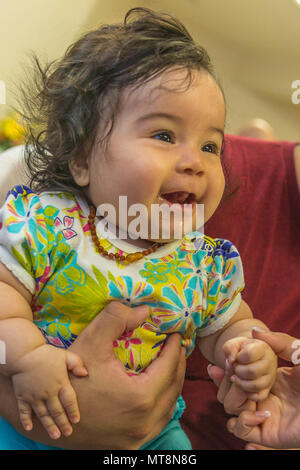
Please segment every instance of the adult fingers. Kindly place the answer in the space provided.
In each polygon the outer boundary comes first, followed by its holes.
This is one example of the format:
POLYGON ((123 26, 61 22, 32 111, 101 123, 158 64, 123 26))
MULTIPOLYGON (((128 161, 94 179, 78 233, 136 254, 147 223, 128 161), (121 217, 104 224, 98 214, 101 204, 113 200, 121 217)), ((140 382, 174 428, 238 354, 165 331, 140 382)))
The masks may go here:
POLYGON ((217 366, 210 364, 209 364, 207 368, 207 371, 209 376, 217 387, 219 387, 223 379, 224 375, 224 370, 221 368, 217 366))
POLYGON ((209 364, 207 371, 208 371, 208 374, 218 388, 217 397, 218 401, 224 405, 225 409, 228 413, 233 409, 233 406, 236 402, 236 398, 233 393, 229 394, 229 393, 232 388, 232 383, 229 375, 225 374, 224 370, 216 366, 209 364), (231 401, 233 398, 233 402, 231 401), (226 407, 225 405, 226 400, 226 407))
POLYGON ((244 410, 256 410, 256 405, 253 401, 249 400, 245 392, 240 388, 233 383, 231 387, 226 394, 223 400, 223 405, 226 413, 234 415, 238 415, 244 410))
POLYGON ((248 409, 255 409, 256 404, 248 399, 244 391, 232 383, 231 379, 228 375, 224 374, 223 370, 217 366, 210 365, 208 368, 208 373, 214 382, 219 388, 217 396, 218 401, 222 403, 224 406, 225 411, 229 414, 239 414, 241 410, 248 409))
POLYGON ((220 384, 217 395, 217 398, 219 402, 224 404, 224 401, 226 397, 229 392, 230 388, 232 387, 232 383, 229 376, 225 374, 220 384))
POLYGON ((257 412, 243 411, 238 418, 233 418, 229 419, 227 423, 227 427, 228 431, 232 433, 237 437, 252 443, 260 443, 261 439, 261 430, 260 426, 270 415, 268 411, 259 411, 257 412))
POLYGON ((260 339, 268 344, 278 356, 285 360, 289 361, 296 365, 300 363, 300 340, 293 337, 287 334, 262 330, 255 327, 251 329, 253 338, 260 339))
POLYGON ((169 387, 172 383, 178 391, 179 395, 183 385, 186 366, 185 353, 185 349, 181 345, 180 335, 176 334, 172 334, 168 338, 158 358, 153 361, 145 371, 143 375, 152 381, 157 391, 169 387), (176 382, 173 381, 176 376, 176 382))
POLYGON ((259 444, 251 443, 247 443, 244 449, 245 450, 276 450, 276 449, 268 447, 263 446, 259 444))
POLYGON ((149 430, 145 442, 150 440, 157 436, 168 423, 173 415, 177 400, 182 390, 185 374, 186 367, 185 348, 181 347, 179 335, 175 334, 169 337, 163 349, 161 354, 148 368, 143 374, 137 378, 139 380, 146 379, 144 384, 150 401, 155 404, 146 420, 144 428, 149 430))
POLYGON ((157 436, 168 423, 172 417, 178 397, 182 390, 184 379, 186 365, 185 354, 185 349, 181 345, 180 335, 173 334, 168 337, 160 354, 142 373, 136 376, 127 377, 129 391, 129 408, 133 409, 131 424, 135 422, 138 424, 133 434, 140 446, 157 436))
POLYGON ((133 308, 127 306, 118 302, 113 301, 109 303, 81 333, 75 341, 72 346, 73 351, 80 347, 82 344, 86 344, 90 347, 97 350, 97 354, 95 358, 96 361, 107 359, 107 357, 114 357, 113 350, 113 341, 119 338, 125 331, 129 331, 138 327, 146 319, 149 314, 149 307, 145 305, 133 308))

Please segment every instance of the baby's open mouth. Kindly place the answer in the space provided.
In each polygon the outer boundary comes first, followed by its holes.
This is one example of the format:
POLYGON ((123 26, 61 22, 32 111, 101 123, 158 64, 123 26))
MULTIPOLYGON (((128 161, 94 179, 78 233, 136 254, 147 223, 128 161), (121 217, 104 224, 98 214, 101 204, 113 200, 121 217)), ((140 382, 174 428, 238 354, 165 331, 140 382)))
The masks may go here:
POLYGON ((180 205, 187 204, 193 204, 196 202, 196 198, 195 194, 183 191, 175 191, 177 192, 172 192, 163 194, 162 193, 160 197, 170 204, 182 204, 180 205))

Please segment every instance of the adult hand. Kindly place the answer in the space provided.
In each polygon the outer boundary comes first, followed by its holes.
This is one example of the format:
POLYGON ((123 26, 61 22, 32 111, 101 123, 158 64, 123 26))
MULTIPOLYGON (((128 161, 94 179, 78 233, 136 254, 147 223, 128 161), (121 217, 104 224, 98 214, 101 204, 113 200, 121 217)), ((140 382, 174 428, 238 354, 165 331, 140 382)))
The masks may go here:
MULTIPOLYGON (((228 430, 238 437, 252 443, 273 448, 295 448, 300 447, 300 364, 293 367, 285 367, 278 369, 276 381, 268 398, 258 404, 256 411, 244 411, 236 418, 231 418, 227 423, 228 430)), ((283 359, 299 364, 300 350, 300 341, 288 335, 281 333, 277 333, 257 331, 253 331, 253 336, 266 342, 270 345, 276 354, 283 359)), ((214 374, 213 369, 210 374, 214 374)))
MULTIPOLYGON (((145 307, 130 308, 117 302, 111 302, 78 337, 69 349, 80 355, 89 372, 88 377, 81 378, 70 376, 72 384, 77 394, 81 417, 80 422, 74 427, 73 434, 69 437, 62 437, 54 443, 57 446, 68 449, 137 449, 157 435, 171 419, 177 399, 182 389, 185 371, 185 350, 180 344, 180 336, 174 334, 169 337, 159 357, 139 376, 129 376, 124 367, 113 352, 113 341, 120 337, 125 330, 132 330, 144 321, 148 313, 145 307)), ((53 446, 53 440, 49 439, 36 419, 32 431, 26 434, 19 425, 14 403, 10 394, 10 384, 1 381, 1 392, 0 413, 14 425, 18 430, 31 439, 53 446)))
POLYGON ((218 388, 217 398, 223 405, 226 413, 232 415, 238 415, 244 410, 256 410, 256 403, 248 399, 247 396, 243 390, 235 384, 231 382, 230 376, 233 371, 230 367, 225 371, 217 366, 209 365, 208 372, 210 377, 218 388))
MULTIPOLYGON (((72 345, 73 352, 77 352, 87 366, 89 372, 88 399, 85 395, 83 400, 79 399, 82 421, 89 436, 83 447, 88 445, 99 449, 99 435, 102 449, 136 449, 159 434, 172 416, 178 396, 182 389, 185 371, 185 349, 180 346, 180 335, 171 335, 158 358, 141 374, 137 376, 129 376, 123 365, 116 357, 113 351, 113 341, 121 336, 125 330, 134 330, 148 315, 148 308, 140 307, 133 309, 116 302, 112 302, 106 308, 84 331, 72 345), (100 410, 98 402, 103 403, 100 410), (88 415, 88 420, 83 418, 88 415)), ((84 380, 74 378, 73 385, 84 380)))

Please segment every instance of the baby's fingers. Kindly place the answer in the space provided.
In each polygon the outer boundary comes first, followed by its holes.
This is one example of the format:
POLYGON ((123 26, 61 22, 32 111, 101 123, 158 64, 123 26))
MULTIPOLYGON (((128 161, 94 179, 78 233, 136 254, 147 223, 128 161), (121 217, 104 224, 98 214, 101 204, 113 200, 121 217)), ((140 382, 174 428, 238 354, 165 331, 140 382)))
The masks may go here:
POLYGON ((263 342, 258 340, 252 341, 250 340, 246 343, 245 343, 243 347, 236 357, 237 362, 241 364, 248 364, 257 361, 261 359, 265 356, 266 352, 266 344, 263 342))
POLYGON ((232 366, 236 359, 240 351, 244 344, 248 341, 247 338, 240 337, 236 337, 229 340, 225 342, 222 349, 226 359, 225 362, 225 372, 227 375, 231 375, 233 371, 232 366))
POLYGON ((79 408, 75 391, 74 390, 70 383, 68 385, 64 386, 61 390, 59 394, 59 398, 68 416, 68 417, 73 424, 78 423, 80 419, 80 415, 79 408))
POLYGON ((234 368, 234 372, 240 379, 247 380, 254 380, 258 378, 268 374, 270 370, 270 364, 265 358, 262 359, 257 361, 249 364, 245 364, 235 363, 234 368))
POLYGON ((67 415, 63 404, 61 400, 58 396, 54 396, 47 401, 47 407, 52 418, 59 429, 63 435, 67 436, 71 435, 73 430, 67 415))
POLYGON ((32 409, 30 405, 28 403, 21 399, 17 399, 17 403, 19 414, 20 420, 23 427, 26 431, 31 431, 33 427, 32 418, 32 409))
POLYGON ((252 400, 256 402, 264 400, 268 397, 270 390, 270 378, 267 374, 255 380, 246 380, 240 379, 236 374, 231 377, 232 382, 233 382, 243 390, 247 395, 248 399, 252 400))
POLYGON ((66 351, 66 362, 68 370, 72 371, 72 373, 76 376, 87 376, 88 372, 83 363, 82 359, 76 354, 70 351, 66 351))
POLYGON ((50 414, 45 402, 44 401, 40 401, 33 404, 32 407, 37 417, 49 435, 52 439, 58 439, 61 435, 61 434, 52 417, 50 414))

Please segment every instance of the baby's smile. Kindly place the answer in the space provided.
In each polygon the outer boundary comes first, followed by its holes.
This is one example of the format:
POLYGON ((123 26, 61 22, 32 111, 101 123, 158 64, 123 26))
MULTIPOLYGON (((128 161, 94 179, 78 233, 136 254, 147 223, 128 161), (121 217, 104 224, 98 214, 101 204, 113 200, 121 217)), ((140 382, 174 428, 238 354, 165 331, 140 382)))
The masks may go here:
POLYGON ((183 205, 188 204, 194 204, 196 201, 196 196, 195 194, 184 191, 175 191, 173 192, 172 192, 161 194, 160 199, 170 205, 177 204, 183 205))

